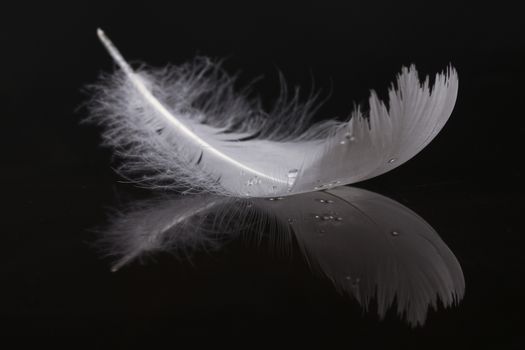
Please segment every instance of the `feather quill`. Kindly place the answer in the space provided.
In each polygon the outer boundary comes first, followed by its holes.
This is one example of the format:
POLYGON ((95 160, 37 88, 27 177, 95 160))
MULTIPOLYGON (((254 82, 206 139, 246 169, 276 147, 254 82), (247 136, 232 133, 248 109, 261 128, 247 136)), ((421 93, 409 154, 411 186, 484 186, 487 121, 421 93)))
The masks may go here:
POLYGON ((397 85, 390 88, 388 108, 372 91, 369 101, 369 112, 364 114, 358 107, 345 122, 328 121, 316 123, 307 128, 316 109, 314 98, 299 104, 297 93, 289 100, 285 93, 271 112, 265 112, 258 100, 252 100, 234 90, 234 78, 228 75, 217 65, 206 59, 200 59, 184 65, 156 70, 144 68, 133 70, 100 28, 97 35, 121 70, 106 76, 97 84, 91 104, 91 120, 105 126, 104 143, 114 148, 122 160, 120 172, 137 183, 153 187, 185 189, 191 192, 204 192, 237 197, 274 197, 314 191, 357 182, 385 173, 410 159, 428 144, 442 128, 451 114, 457 97, 458 79, 454 68, 448 67, 446 72, 436 75, 434 85, 430 86, 428 77, 421 84, 415 67, 403 68, 397 79, 397 85))

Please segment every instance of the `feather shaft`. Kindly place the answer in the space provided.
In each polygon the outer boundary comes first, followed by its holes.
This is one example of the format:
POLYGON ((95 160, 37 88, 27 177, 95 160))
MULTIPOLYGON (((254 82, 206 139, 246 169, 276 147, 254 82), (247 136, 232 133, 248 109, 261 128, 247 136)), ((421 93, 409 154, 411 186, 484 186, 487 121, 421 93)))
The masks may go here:
POLYGON ((116 47, 100 28, 96 31, 99 38, 111 56, 119 66, 125 73, 135 87, 149 104, 168 122, 190 139, 193 140, 196 145, 209 152, 228 163, 235 166, 244 171, 256 176, 281 184, 287 184, 287 181, 274 177, 247 166, 230 157, 212 146, 193 132, 170 112, 151 92, 145 85, 139 77, 125 60, 119 51, 116 47))

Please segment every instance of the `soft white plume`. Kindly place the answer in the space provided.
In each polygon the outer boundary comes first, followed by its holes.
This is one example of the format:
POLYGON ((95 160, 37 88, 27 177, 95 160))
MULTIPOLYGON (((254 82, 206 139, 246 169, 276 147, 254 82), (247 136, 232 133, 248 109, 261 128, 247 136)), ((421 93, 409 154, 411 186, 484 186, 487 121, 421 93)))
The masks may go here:
POLYGON ((395 86, 390 87, 388 107, 372 92, 369 101, 369 111, 365 114, 358 108, 352 112, 348 120, 343 122, 330 121, 312 124, 311 120, 316 108, 315 98, 299 104, 297 93, 289 99, 284 92, 275 108, 269 112, 262 110, 260 101, 249 99, 234 90, 234 79, 207 59, 198 59, 188 64, 155 70, 142 67, 134 72, 107 37, 99 29, 98 36, 122 70, 103 77, 96 87, 91 105, 91 120, 105 126, 104 138, 105 144, 113 147, 122 160, 121 173, 139 183, 154 187, 185 189, 231 196, 254 197, 273 197, 313 191, 356 182, 379 175, 398 166, 414 156, 434 138, 449 118, 456 100, 458 84, 457 72, 450 66, 445 73, 436 75, 434 85, 430 87, 428 78, 421 84, 414 66, 403 68, 395 86))

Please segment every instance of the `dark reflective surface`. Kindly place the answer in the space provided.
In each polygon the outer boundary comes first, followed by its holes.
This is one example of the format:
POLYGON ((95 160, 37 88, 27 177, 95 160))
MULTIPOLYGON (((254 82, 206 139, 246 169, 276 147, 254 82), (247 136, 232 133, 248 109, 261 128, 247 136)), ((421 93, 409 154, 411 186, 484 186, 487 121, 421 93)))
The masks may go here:
MULTIPOLYGON (((190 262, 162 253, 155 254, 143 264, 133 263, 116 273, 110 273, 111 259, 101 260, 98 252, 90 246, 96 236, 85 229, 105 222, 105 206, 126 203, 130 200, 113 197, 110 186, 100 192, 100 184, 82 187, 71 186, 58 193, 54 187, 40 189, 45 197, 33 200, 14 197, 10 202, 32 214, 31 218, 12 215, 6 235, 8 244, 2 255, 2 274, 6 283, 2 289, 4 304, 2 316, 8 331, 15 334, 67 334, 88 335, 94 333, 111 336, 159 335, 165 332, 178 335, 243 334, 257 334, 255 328, 287 336, 309 332, 321 337, 329 336, 358 339, 366 335, 378 334, 412 338, 419 335, 477 337, 479 329, 490 330, 498 337, 517 330, 520 310, 517 306, 521 286, 521 261, 518 230, 518 195, 501 192, 477 192, 467 187, 434 187, 390 193, 393 197, 417 210, 437 230, 461 263, 467 286, 465 297, 458 307, 429 313, 425 327, 412 329, 397 317, 395 309, 387 314, 384 321, 379 321, 373 306, 366 314, 355 300, 337 292, 330 281, 315 275, 305 263, 299 247, 293 242, 291 256, 271 249, 273 243, 263 237, 259 247, 236 239, 224 243, 220 249, 193 253, 190 262), (459 198, 450 204, 449 196, 460 193, 459 198), (496 280, 488 282, 488 276, 497 276, 496 280), (496 321, 491 317, 506 317, 496 321), (499 221, 503 212, 506 220, 499 221)), ((130 198, 145 194, 139 191, 130 198)), ((117 185, 125 190, 128 185, 117 185)))
MULTIPOLYGON (((449 337, 449 345, 496 344, 504 348, 519 347, 523 324, 524 267, 523 243, 523 141, 525 137, 522 100, 525 77, 525 38, 520 9, 501 3, 434 2, 405 4, 361 2, 322 2, 300 6, 264 3, 239 5, 161 4, 162 10, 150 3, 134 7, 126 3, 23 4, 7 3, 5 27, 0 33, 3 73, 0 88, 3 103, 2 150, 2 238, 0 261, 2 335, 72 335, 117 337, 120 344, 133 341, 137 335, 199 336, 220 335, 255 339, 286 336, 295 339, 323 338, 348 344, 365 343, 373 339, 391 347, 426 336, 449 337), (433 74, 452 62, 460 78, 458 102, 449 122, 435 140, 419 155, 392 172, 357 185, 384 195, 413 210, 434 228, 459 261, 466 281, 465 297, 458 307, 429 313, 424 327, 412 329, 392 311, 380 322, 374 309, 364 314, 356 300, 337 292, 330 281, 311 273, 294 241, 291 257, 233 239, 219 250, 194 254, 190 263, 161 253, 144 265, 133 264, 117 273, 110 273, 111 260, 102 260, 92 245, 96 235, 89 230, 107 223, 107 209, 151 196, 150 192, 132 188, 111 171, 110 152, 99 147, 99 129, 78 125, 83 111, 75 111, 85 98, 78 89, 112 66, 95 35, 96 26, 104 27, 127 55, 155 65, 188 61, 198 52, 214 57, 229 57, 224 66, 232 72, 242 69, 241 82, 247 82, 264 73, 265 78, 256 89, 270 105, 276 96, 277 66, 293 84, 309 85, 311 70, 319 87, 334 93, 320 112, 321 118, 348 114, 353 102, 365 102, 372 87, 382 96, 400 67, 414 62, 422 74, 433 74)), ((433 340, 418 344, 420 349, 433 340)))

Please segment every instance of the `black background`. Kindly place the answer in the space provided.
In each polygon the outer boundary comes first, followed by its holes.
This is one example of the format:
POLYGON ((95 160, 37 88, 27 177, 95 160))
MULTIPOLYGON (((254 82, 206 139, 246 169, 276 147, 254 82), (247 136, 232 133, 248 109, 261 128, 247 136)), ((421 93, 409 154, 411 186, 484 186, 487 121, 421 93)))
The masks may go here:
POLYGON ((11 335, 66 335, 116 337, 125 344, 140 336, 213 336, 267 338, 285 336, 300 340, 323 338, 340 341, 347 347, 374 339, 394 347, 398 342, 422 340, 421 347, 431 345, 425 337, 451 337, 448 345, 503 344, 504 348, 519 347, 522 329, 523 267, 523 145, 525 134, 523 107, 525 72, 525 30, 519 6, 503 3, 361 1, 279 2, 173 2, 83 2, 55 5, 46 2, 3 5, 0 38, 2 121, 2 180, 3 226, 0 261, 2 334, 11 335), (135 264, 114 275, 92 247, 93 234, 89 230, 105 222, 107 208, 150 193, 122 183, 111 167, 111 152, 100 147, 99 128, 78 124, 86 113, 80 106, 87 98, 81 87, 96 80, 99 72, 112 70, 113 64, 96 37, 96 27, 103 28, 127 58, 157 66, 188 61, 197 54, 226 59, 225 68, 231 72, 241 71, 240 85, 262 76, 255 88, 269 106, 278 94, 278 70, 282 71, 292 85, 315 86, 331 96, 319 113, 320 118, 349 115, 354 102, 365 103, 371 88, 383 96, 401 66, 415 63, 422 75, 438 73, 451 62, 460 76, 460 91, 453 115, 438 137, 416 157, 392 172, 356 185, 393 198, 417 212, 435 228, 460 261, 466 278, 466 297, 458 307, 431 313, 425 326, 413 330, 391 313, 381 322, 372 314, 364 314, 350 298, 338 294, 328 281, 311 274, 298 253, 290 257, 273 256, 269 251, 233 242, 218 252, 197 254, 192 264, 163 256, 143 266, 135 264))

